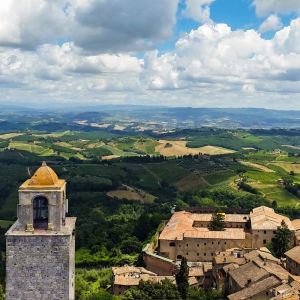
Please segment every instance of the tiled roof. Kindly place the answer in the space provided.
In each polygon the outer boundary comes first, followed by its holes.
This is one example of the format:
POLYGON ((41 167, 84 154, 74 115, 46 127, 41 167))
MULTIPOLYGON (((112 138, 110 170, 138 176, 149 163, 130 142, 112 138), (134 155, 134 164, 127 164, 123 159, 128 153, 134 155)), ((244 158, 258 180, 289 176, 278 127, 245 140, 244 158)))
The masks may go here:
MULTIPOLYGON (((182 240, 184 237, 187 238, 228 239, 245 239, 245 234, 243 228, 228 228, 223 231, 210 231, 206 228, 202 227, 193 227, 194 221, 210 221, 213 214, 197 214, 189 212, 184 211, 180 211, 173 214, 171 218, 165 227, 160 235, 159 240, 182 240)), ((231 222, 242 222, 245 215, 226 215, 225 220, 231 220, 231 222)))
POLYGON ((248 299, 265 291, 267 291, 274 287, 278 286, 281 282, 281 281, 274 276, 270 276, 270 277, 264 279, 260 281, 256 282, 252 284, 248 287, 243 289, 242 290, 228 296, 228 300, 239 300, 248 299))
POLYGON ((261 206, 261 207, 254 208, 252 212, 250 213, 251 227, 254 230, 275 230, 280 226, 282 221, 284 221, 289 228, 290 230, 294 230, 294 228, 290 219, 285 216, 275 213, 273 209, 265 206, 261 206))
POLYGON ((141 267, 128 266, 124 266, 122 267, 113 267, 112 269, 114 277, 114 284, 116 285, 131 286, 135 286, 139 284, 140 280, 156 282, 159 282, 165 279, 168 279, 172 281, 172 282, 176 279, 172 276, 158 276, 157 274, 147 270, 145 268, 141 267))
POLYGON ((293 226, 296 231, 300 230, 300 219, 295 219, 297 220, 292 220, 291 222, 293 226))
POLYGON ((286 256, 299 264, 300 264, 300 246, 297 246, 293 248, 286 252, 285 255, 286 256))
POLYGON ((238 284, 240 288, 244 288, 245 286, 251 282, 256 282, 268 276, 269 274, 267 271, 260 267, 252 261, 234 270, 229 271, 230 276, 232 277, 234 281, 238 284))

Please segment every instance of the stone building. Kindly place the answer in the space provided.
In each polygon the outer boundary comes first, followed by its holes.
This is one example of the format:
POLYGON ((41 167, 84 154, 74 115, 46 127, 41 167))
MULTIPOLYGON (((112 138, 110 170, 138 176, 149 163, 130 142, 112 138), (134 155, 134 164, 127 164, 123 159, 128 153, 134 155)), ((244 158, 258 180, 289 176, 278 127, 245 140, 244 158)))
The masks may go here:
POLYGON ((26 300, 38 299, 53 300, 63 299, 73 300, 75 297, 74 293, 75 261, 75 226, 76 218, 67 218, 66 214, 68 210, 68 201, 66 198, 66 184, 65 180, 61 180, 52 169, 44 163, 33 176, 21 185, 19 189, 19 202, 17 210, 17 220, 6 233, 6 300, 15 300, 19 299, 26 300))
POLYGON ((208 213, 197 213, 186 211, 175 212, 160 234, 159 239, 158 254, 174 261, 179 260, 184 256, 190 261, 202 261, 200 262, 212 261, 216 252, 221 252, 233 248, 249 248, 254 249, 266 246, 274 237, 276 231, 283 220, 291 231, 295 232, 292 222, 285 216, 275 213, 272 208, 261 206, 252 210, 249 214, 226 214, 224 219, 225 223, 225 231, 209 231, 208 226, 212 218, 212 214, 208 213))
POLYGON ((300 246, 296 246, 285 253, 286 261, 286 268, 291 274, 295 275, 300 276, 300 246))

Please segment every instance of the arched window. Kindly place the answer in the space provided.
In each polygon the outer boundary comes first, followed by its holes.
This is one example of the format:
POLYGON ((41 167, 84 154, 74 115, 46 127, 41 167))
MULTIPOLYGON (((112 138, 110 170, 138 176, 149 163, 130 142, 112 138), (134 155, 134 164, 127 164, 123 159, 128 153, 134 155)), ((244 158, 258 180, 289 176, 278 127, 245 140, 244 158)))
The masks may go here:
POLYGON ((177 255, 177 259, 182 259, 182 255, 177 255))
POLYGON ((47 229, 48 225, 48 202, 47 198, 42 196, 39 196, 33 199, 33 224, 34 228, 47 229))

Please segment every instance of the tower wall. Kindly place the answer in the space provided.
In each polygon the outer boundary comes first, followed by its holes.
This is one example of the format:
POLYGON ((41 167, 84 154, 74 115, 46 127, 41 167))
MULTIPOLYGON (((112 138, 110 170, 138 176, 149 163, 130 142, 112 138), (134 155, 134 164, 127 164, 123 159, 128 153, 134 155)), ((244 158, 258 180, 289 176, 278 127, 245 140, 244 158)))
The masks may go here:
POLYGON ((67 300, 74 300, 74 286, 75 268, 74 263, 75 243, 75 239, 72 233, 68 235, 41 235, 35 234, 25 236, 19 235, 7 236, 6 243, 6 300, 15 300, 19 299, 26 300, 31 300, 35 299, 40 300, 56 300, 60 299, 67 300))

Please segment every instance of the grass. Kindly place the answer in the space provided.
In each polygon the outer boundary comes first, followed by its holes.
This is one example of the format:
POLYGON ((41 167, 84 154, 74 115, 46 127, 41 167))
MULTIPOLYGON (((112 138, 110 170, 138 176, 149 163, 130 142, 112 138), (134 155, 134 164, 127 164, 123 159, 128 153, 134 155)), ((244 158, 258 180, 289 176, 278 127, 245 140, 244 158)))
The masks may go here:
POLYGON ((45 148, 41 146, 34 144, 30 143, 18 142, 12 141, 9 145, 10 148, 13 149, 21 150, 26 151, 42 156, 49 156, 54 154, 54 152, 53 150, 49 148, 45 148))
POLYGON ((5 139, 3 140, 10 139, 11 139, 15 137, 23 135, 25 133, 7 133, 3 134, 0 134, 0 139, 5 139))
POLYGON ((5 220, 0 220, 0 227, 3 228, 8 229, 13 223, 13 221, 5 220))
POLYGON ((292 171, 296 174, 300 174, 300 163, 283 162, 275 162, 273 163, 276 167, 277 166, 283 169, 287 172, 291 172, 292 171))

